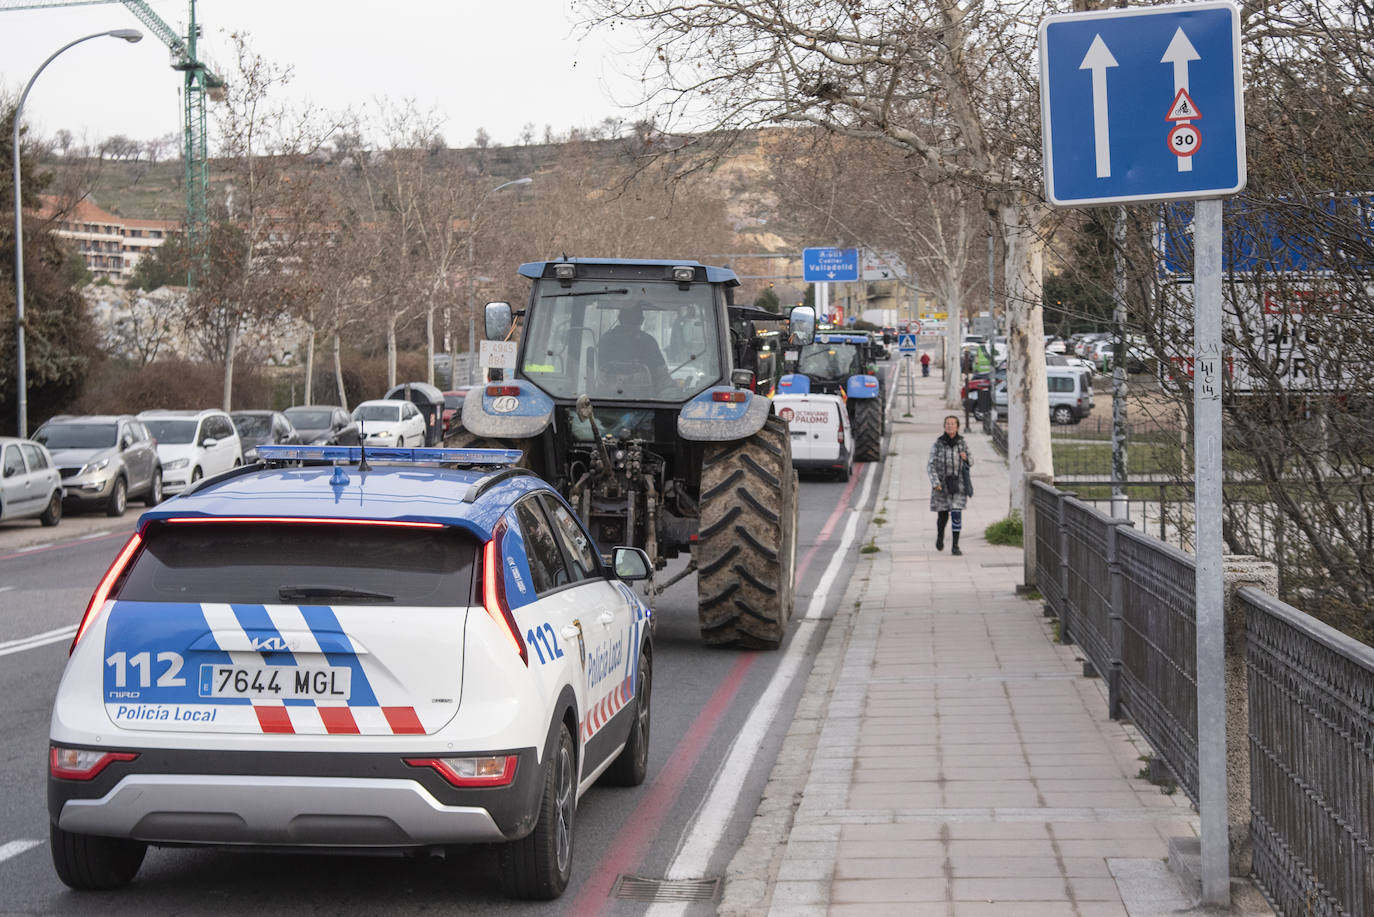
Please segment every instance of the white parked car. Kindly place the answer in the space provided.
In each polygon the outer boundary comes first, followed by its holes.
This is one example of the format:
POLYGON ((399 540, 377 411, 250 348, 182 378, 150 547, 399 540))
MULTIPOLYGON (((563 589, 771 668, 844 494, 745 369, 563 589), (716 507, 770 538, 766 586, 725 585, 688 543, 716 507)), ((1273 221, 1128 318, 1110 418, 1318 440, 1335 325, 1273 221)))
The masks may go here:
POLYGON ((162 488, 166 494, 178 493, 205 477, 216 475, 242 464, 241 440, 230 416, 222 410, 148 410, 136 415, 156 440, 163 473, 162 488))
POLYGON ((792 464, 797 470, 832 471, 842 482, 850 479, 854 460, 854 436, 843 399, 835 395, 816 394, 794 395, 779 394, 773 397, 773 411, 782 419, 788 421, 791 430, 792 464))
POLYGON ((360 437, 364 444, 372 446, 416 447, 425 446, 426 428, 424 419, 418 408, 411 401, 379 400, 362 401, 352 412, 352 419, 358 423, 360 437))
POLYGON ((59 473, 46 449, 37 442, 11 437, 0 437, 0 520, 6 521, 25 518, 38 517, 43 526, 56 526, 62 515, 63 488, 59 473))

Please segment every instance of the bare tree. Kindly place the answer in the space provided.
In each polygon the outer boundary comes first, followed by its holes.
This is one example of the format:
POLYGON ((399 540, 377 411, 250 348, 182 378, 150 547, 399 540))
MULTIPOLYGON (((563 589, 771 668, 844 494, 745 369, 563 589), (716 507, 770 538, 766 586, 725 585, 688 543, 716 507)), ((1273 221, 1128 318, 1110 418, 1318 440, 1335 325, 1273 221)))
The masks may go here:
POLYGON ((1010 316, 1009 413, 1012 507, 1023 506, 1026 473, 1052 472, 1041 309, 1042 231, 1049 216, 1039 193, 1039 143, 1034 26, 1045 10, 1040 3, 974 1, 963 6, 930 0, 815 0, 810 3, 751 5, 725 0, 680 4, 667 0, 584 0, 592 25, 631 24, 645 36, 646 78, 663 123, 676 125, 682 116, 707 117, 715 129, 701 143, 733 138, 740 129, 771 124, 815 125, 845 135, 890 144, 919 159, 930 181, 954 182, 981 195, 1004 244, 1004 301, 1010 316))

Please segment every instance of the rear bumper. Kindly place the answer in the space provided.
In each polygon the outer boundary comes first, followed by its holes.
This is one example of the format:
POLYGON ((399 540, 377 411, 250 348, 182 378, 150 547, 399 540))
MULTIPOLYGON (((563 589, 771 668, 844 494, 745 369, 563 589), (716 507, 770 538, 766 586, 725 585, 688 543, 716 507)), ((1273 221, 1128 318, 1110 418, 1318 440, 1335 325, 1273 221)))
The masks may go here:
POLYGON ((131 762, 116 762, 91 781, 48 779, 49 818, 64 831, 136 839, 155 844, 238 845, 281 847, 400 848, 507 841, 532 831, 540 804, 543 772, 532 748, 520 750, 515 780, 507 787, 454 788, 430 768, 407 766, 402 757, 433 757, 436 753, 417 749, 413 754, 238 753, 149 750, 131 762))

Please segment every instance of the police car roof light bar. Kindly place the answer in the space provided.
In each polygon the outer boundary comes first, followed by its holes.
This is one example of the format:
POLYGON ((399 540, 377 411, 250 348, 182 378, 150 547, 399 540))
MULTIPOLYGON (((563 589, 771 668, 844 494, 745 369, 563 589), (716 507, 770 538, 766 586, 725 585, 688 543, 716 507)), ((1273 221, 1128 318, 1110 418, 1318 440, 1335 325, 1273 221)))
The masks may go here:
MULTIPOLYGON (((481 466, 511 466, 523 456, 521 450, 434 447, 399 448, 393 447, 373 447, 366 450, 365 456, 369 461, 403 464, 435 464, 481 466)), ((257 448, 258 459, 265 462, 324 461, 358 463, 364 459, 364 449, 359 446, 304 446, 263 444, 257 448)))

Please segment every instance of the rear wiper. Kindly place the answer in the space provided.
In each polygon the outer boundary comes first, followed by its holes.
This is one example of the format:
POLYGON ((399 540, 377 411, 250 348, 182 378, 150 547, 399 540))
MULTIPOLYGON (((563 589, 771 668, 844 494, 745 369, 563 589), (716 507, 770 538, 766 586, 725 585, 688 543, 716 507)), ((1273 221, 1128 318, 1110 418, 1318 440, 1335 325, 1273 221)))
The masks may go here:
POLYGON ((626 295, 630 292, 627 288, 615 289, 590 290, 545 294, 540 298, 580 297, 585 296, 615 294, 626 295))
POLYGON ((348 598, 390 602, 395 600, 394 596, 386 594, 335 586, 323 586, 303 585, 301 586, 283 586, 278 589, 279 598, 284 601, 321 598, 348 598))

